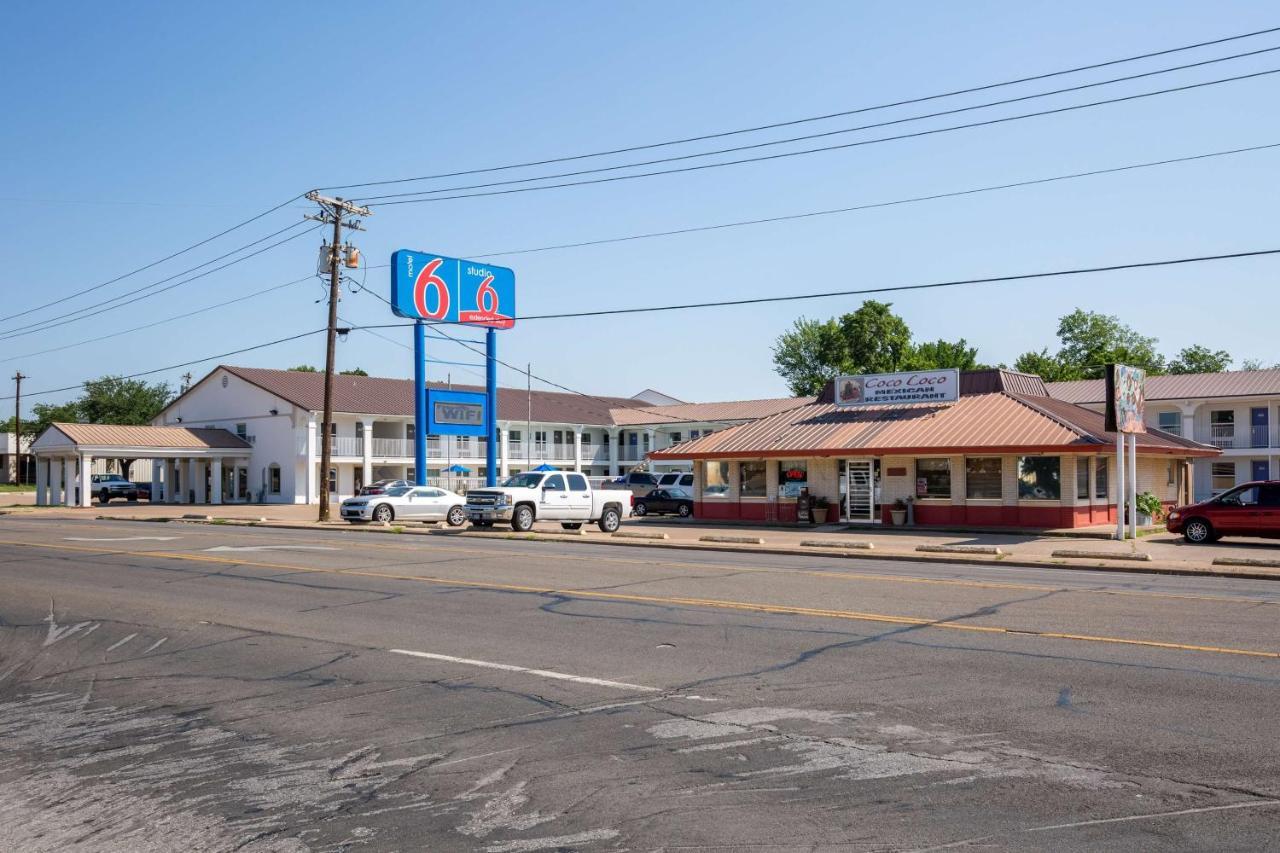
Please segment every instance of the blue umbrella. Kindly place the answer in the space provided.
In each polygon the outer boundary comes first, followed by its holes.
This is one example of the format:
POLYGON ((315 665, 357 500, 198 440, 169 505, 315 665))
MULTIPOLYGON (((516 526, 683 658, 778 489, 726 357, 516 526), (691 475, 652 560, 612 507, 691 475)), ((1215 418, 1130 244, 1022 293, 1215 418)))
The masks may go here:
POLYGON ((539 472, 555 471, 558 470, 555 466, 548 464, 544 463, 534 468, 533 470, 539 472))
POLYGON ((446 469, 447 472, 458 474, 469 474, 471 470, 459 464, 454 464, 446 469))

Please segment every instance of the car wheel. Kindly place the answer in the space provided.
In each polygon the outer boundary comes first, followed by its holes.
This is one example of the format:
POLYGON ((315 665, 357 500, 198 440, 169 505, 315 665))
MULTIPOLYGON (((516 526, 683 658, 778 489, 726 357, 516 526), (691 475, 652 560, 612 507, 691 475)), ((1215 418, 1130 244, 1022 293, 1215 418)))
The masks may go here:
POLYGON ((608 508, 603 513, 598 522, 599 529, 603 532, 608 533, 616 532, 620 528, 621 518, 619 512, 613 508, 608 508))
POLYGON ((648 511, 646 503, 639 502, 634 505, 632 512, 634 516, 641 517, 646 515, 648 511))
POLYGON ((449 510, 446 521, 450 526, 457 527, 461 526, 467 521, 467 515, 462 506, 454 506, 449 510))
POLYGON ((691 509, 689 505, 685 504, 680 504, 678 507, 677 514, 681 517, 689 517, 691 514, 691 509))
POLYGON ((132 492, 128 494, 127 499, 130 502, 136 502, 139 500, 139 496, 137 492, 132 492))
POLYGON ((1183 532, 1185 541, 1194 544, 1201 544, 1213 541, 1216 538, 1208 521, 1200 518, 1193 518, 1184 523, 1183 532))
POLYGON ((372 513, 373 520, 379 523, 388 523, 394 519, 394 511, 388 504, 379 504, 372 513))
POLYGON ((582 523, 578 522, 565 522, 561 524, 563 529, 568 530, 578 530, 582 528, 582 523))
POLYGON ((534 514, 532 509, 528 506, 520 506, 516 508, 512 518, 511 525, 514 530, 518 532, 527 532, 532 529, 534 521, 534 514))
POLYGON ((110 502, 110 492, 104 488, 99 494, 99 500, 101 504, 105 505, 110 502))

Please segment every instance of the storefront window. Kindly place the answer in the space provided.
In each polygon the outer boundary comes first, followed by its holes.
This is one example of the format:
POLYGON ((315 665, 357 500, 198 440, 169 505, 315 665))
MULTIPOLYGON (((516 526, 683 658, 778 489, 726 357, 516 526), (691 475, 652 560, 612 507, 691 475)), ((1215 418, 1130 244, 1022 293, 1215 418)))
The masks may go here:
POLYGON ((1019 462, 1019 498, 1031 500, 1059 500, 1061 495, 1060 485, 1060 457, 1052 456, 1042 457, 1020 457, 1019 462))
POLYGON ((1097 457, 1094 461, 1096 472, 1096 479, 1095 498, 1105 500, 1108 496, 1108 459, 1105 457, 1097 457))
POLYGON ((951 494, 951 480, 950 459, 916 459, 916 493, 918 497, 939 498, 949 498, 951 494))
POLYGON ((766 488, 766 462, 741 462, 739 466, 739 497, 765 497, 767 493, 766 488))
POLYGON ((706 461, 705 466, 705 478, 703 488, 703 498, 726 498, 729 488, 729 463, 720 461, 706 461))
POLYGON ((1089 497, 1089 471, 1092 460, 1088 457, 1076 457, 1076 498, 1082 500, 1087 500, 1089 497))
POLYGON ((795 498, 799 496, 802 489, 807 488, 807 463, 803 461, 783 461, 779 463, 778 477, 779 487, 779 496, 783 498, 795 498))
POLYGON ((1002 459, 997 457, 966 458, 966 498, 971 499, 1002 499, 1002 459))

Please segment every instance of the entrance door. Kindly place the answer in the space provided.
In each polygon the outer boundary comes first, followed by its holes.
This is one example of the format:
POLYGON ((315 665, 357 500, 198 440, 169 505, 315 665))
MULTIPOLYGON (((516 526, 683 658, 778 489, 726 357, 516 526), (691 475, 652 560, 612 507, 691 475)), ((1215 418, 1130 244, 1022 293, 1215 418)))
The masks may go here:
POLYGON ((1256 481, 1269 480, 1269 465, 1268 460, 1252 460, 1251 479, 1256 481))
POLYGON ((1257 448, 1269 446, 1269 409, 1265 407, 1253 407, 1251 411, 1251 446, 1257 448))
POLYGON ((867 459, 852 459, 846 461, 846 501, 845 514, 848 521, 872 522, 875 517, 875 506, 873 460, 867 459))

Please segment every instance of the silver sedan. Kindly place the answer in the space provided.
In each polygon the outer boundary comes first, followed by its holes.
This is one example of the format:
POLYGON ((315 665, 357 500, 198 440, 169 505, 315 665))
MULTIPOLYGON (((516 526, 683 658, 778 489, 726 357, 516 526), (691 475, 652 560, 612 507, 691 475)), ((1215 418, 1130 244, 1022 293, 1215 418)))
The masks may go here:
POLYGON ((353 523, 363 523, 372 521, 387 523, 394 520, 437 521, 444 520, 451 526, 460 526, 466 522, 467 514, 464 508, 465 498, 451 491, 440 488, 427 486, 402 486, 392 488, 381 494, 348 498, 341 503, 341 518, 353 523))

